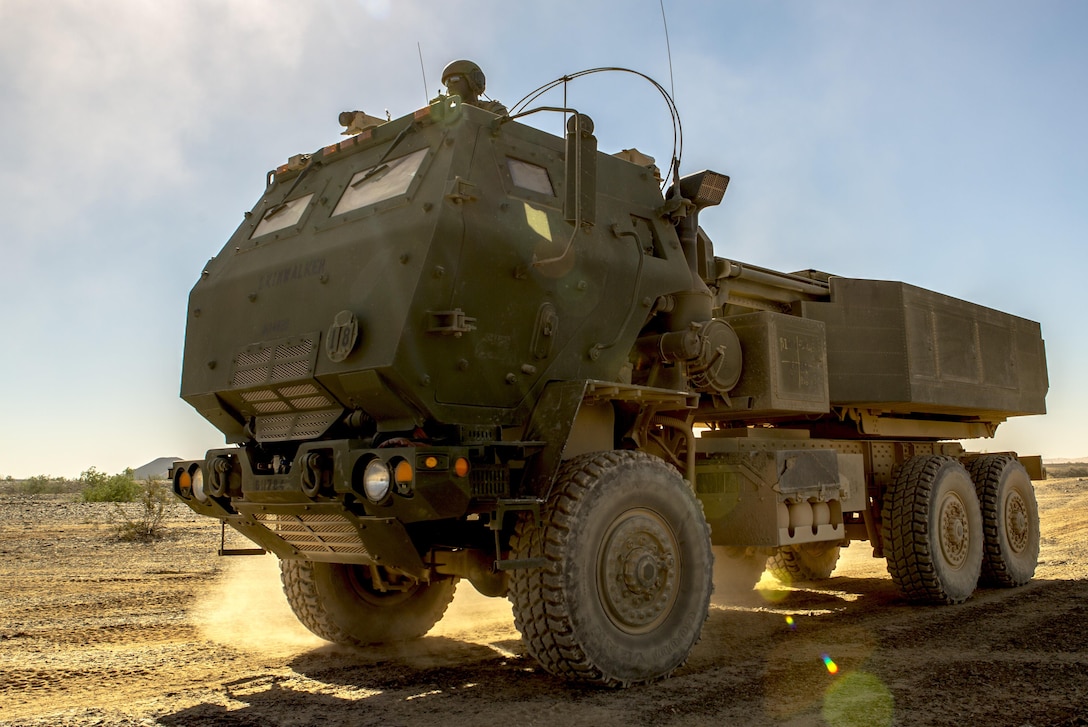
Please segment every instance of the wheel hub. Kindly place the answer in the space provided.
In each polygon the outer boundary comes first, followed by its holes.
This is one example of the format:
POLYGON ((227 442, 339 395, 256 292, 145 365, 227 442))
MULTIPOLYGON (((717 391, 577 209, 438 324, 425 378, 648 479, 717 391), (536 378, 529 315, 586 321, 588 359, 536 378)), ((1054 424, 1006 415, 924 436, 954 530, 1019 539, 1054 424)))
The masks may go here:
POLYGON ((659 564, 655 555, 645 551, 640 555, 629 557, 625 566, 624 579, 625 584, 632 593, 650 594, 657 585, 657 579, 659 571, 659 564))
POLYGON ((1027 548, 1030 537, 1030 528, 1026 502, 1019 492, 1013 491, 1007 499, 1005 507, 1005 520, 1006 532, 1010 549, 1014 552, 1021 553, 1027 548))
POLYGON ((647 509, 635 509, 620 515, 605 535, 598 561, 598 577, 604 610, 609 619, 621 630, 634 634, 651 631, 661 623, 671 610, 678 596, 679 574, 678 543, 673 532, 659 515, 647 509))
POLYGON ((940 547, 947 563, 956 569, 962 566, 967 559, 970 543, 969 525, 966 507, 960 498, 954 494, 950 494, 942 503, 938 520, 940 547))

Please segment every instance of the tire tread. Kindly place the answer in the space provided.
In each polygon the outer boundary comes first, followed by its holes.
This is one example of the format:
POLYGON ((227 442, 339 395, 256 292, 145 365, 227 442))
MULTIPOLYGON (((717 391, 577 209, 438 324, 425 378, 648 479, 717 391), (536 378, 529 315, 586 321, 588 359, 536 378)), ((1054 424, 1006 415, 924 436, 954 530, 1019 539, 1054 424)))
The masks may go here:
POLYGON ((312 562, 303 560, 280 560, 282 586, 288 602, 299 621, 317 636, 328 641, 345 645, 357 646, 361 643, 342 629, 332 620, 323 605, 315 584, 312 562))
MULTIPOLYGON (((580 455, 564 463, 557 474, 556 482, 560 483, 549 498, 545 509, 546 519, 541 528, 526 514, 518 522, 511 540, 512 550, 521 558, 546 558, 547 567, 514 571, 510 583, 510 594, 516 626, 526 643, 529 651, 548 672, 564 678, 592 684, 624 687, 666 677, 682 665, 683 660, 667 673, 642 680, 622 680, 608 674, 588 656, 574 632, 572 607, 565 600, 561 569, 567 567, 570 550, 568 543, 581 505, 606 471, 627 465, 667 466, 657 458, 642 452, 627 450, 615 450, 580 455)), ((706 579, 711 580, 712 559, 708 559, 706 579)), ((702 518, 706 540, 709 545, 709 527, 702 518)))
POLYGON ((924 455, 912 457, 901 464, 891 488, 885 493, 881 511, 883 540, 889 574, 905 597, 911 600, 934 603, 953 604, 962 602, 971 596, 950 593, 942 582, 930 543, 930 503, 933 496, 933 490, 942 469, 952 463, 961 466, 956 458, 942 455, 924 455))
MULTIPOLYGON (((1014 455, 1004 454, 978 456, 967 464, 971 479, 975 484, 983 514, 984 554, 980 581, 986 585, 1001 587, 1016 587, 1026 584, 1033 575, 1021 574, 1017 576, 1002 550, 1001 538, 997 521, 1000 507, 999 501, 1002 478, 1009 467, 1022 467, 1014 455)), ((1033 522, 1034 538, 1038 541, 1038 512, 1035 504, 1033 522)), ((1037 549, 1037 541, 1033 546, 1037 549)))

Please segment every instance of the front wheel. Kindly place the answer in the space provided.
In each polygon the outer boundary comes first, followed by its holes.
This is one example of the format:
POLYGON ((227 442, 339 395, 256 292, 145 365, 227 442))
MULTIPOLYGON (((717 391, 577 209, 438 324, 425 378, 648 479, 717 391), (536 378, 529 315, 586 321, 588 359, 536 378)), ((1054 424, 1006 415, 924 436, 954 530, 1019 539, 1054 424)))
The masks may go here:
POLYGON ((639 452, 618 450, 581 455, 565 463, 542 513, 542 524, 526 516, 517 526, 512 543, 517 559, 544 559, 546 566, 512 572, 510 594, 517 628, 523 636, 530 654, 550 673, 566 678, 609 686, 625 686, 664 677, 683 664, 698 639, 707 616, 712 584, 712 558, 709 531, 700 503, 676 470, 653 456, 639 452))
POLYGON ((882 532, 889 573, 906 597, 913 600, 952 604, 964 601, 973 593, 979 579, 983 555, 983 529, 981 512, 974 485, 967 471, 958 460, 945 456, 915 456, 902 464, 892 486, 885 492, 882 513, 882 532))
POLYGON ((281 581, 290 606, 302 624, 319 637, 332 642, 348 645, 367 645, 402 641, 422 636, 441 618, 453 597, 457 579, 448 578, 428 583, 399 582, 387 577, 385 591, 375 588, 370 566, 295 560, 280 560, 281 581))

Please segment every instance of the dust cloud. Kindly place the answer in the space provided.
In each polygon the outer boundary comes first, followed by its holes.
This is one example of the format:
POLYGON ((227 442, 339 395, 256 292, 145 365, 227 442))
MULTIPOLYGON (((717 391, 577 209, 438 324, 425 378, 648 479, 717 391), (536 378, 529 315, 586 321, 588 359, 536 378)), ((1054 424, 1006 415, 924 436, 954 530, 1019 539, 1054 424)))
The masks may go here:
MULTIPOLYGON (((241 650, 280 657, 298 654, 329 645, 298 622, 282 591, 278 561, 273 555, 221 558, 218 576, 198 599, 192 612, 198 629, 209 640, 241 650)), ((506 641, 515 641, 520 638, 514 626, 510 603, 507 599, 486 597, 480 594, 465 580, 458 584, 454 599, 443 618, 428 634, 456 641, 485 643, 507 657, 512 653, 503 647, 506 641)))
POLYGON ((316 648, 326 643, 307 629, 297 620, 282 591, 277 557, 271 555, 222 557, 220 573, 211 586, 198 599, 193 612, 197 627, 209 640, 241 650, 269 655, 289 655, 316 648))
POLYGON ((468 581, 461 580, 458 584, 454 599, 442 620, 431 630, 430 635, 446 637, 459 640, 486 641, 495 649, 494 640, 506 638, 516 640, 520 637, 514 626, 514 622, 510 600, 503 598, 482 596, 468 581))

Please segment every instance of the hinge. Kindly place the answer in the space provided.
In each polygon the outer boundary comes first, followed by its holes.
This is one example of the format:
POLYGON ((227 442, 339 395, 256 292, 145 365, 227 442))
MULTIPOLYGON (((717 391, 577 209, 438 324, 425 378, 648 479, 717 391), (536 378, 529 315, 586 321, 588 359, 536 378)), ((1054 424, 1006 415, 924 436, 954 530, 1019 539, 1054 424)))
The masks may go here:
POLYGON ((439 335, 459 337, 476 329, 476 318, 467 316, 460 308, 449 311, 428 311, 431 325, 426 332, 439 335))
POLYGON ((450 181, 445 198, 456 205, 468 202, 475 201, 477 198, 474 192, 476 185, 458 176, 450 181))

